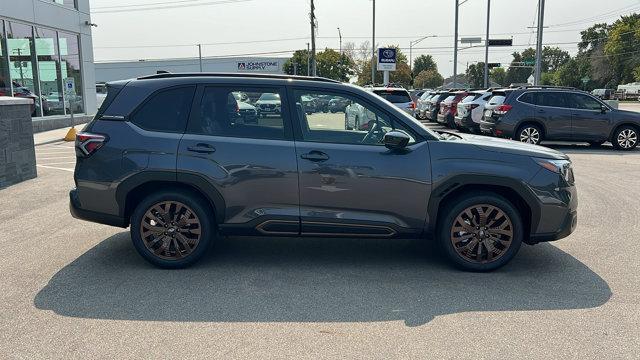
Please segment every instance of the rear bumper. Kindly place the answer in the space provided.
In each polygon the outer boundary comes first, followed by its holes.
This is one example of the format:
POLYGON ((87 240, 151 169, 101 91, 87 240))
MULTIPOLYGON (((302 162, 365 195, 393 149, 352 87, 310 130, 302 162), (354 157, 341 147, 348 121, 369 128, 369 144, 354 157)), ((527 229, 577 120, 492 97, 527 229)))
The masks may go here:
POLYGON ((471 113, 467 113, 466 115, 462 117, 456 116, 454 122, 455 120, 455 124, 461 127, 471 130, 479 130, 479 124, 472 121, 471 113))
POLYGON ((128 222, 123 218, 109 214, 106 214, 88 210, 82 208, 76 189, 74 189, 69 192, 69 207, 71 215, 75 218, 107 225, 126 228, 128 226, 128 222))

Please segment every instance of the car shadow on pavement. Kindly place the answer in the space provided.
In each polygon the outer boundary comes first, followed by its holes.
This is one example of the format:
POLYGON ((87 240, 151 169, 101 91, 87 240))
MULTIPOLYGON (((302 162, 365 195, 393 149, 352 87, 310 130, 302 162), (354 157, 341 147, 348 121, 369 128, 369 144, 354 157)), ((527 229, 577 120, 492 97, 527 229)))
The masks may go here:
POLYGON ((477 311, 514 311, 580 309, 597 307, 607 302, 611 295, 610 288, 603 279, 578 260, 549 243, 522 247, 517 257, 506 267, 491 273, 467 273, 451 268, 424 242, 413 240, 264 238, 234 238, 221 240, 205 259, 191 268, 183 270, 163 270, 152 267, 136 254, 126 231, 106 239, 59 271, 35 297, 34 302, 37 309, 50 310, 64 316, 99 319, 158 321, 229 322, 366 322, 403 320, 408 327, 427 323, 439 315, 477 311))

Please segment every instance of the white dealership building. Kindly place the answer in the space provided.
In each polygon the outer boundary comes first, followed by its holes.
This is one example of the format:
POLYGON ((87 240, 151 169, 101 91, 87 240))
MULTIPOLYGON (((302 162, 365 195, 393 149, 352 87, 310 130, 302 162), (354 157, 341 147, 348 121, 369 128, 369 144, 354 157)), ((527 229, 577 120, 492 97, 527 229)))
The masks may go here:
POLYGON ((199 58, 179 59, 146 60, 132 61, 100 62, 95 64, 96 78, 96 82, 105 82, 124 79, 133 78, 145 75, 154 74, 158 71, 181 72, 202 72, 264 73, 283 74, 283 65, 287 58, 269 57, 207 57, 200 60, 199 58))
POLYGON ((89 0, 0 0, 0 96, 10 96, 30 98, 34 100, 34 117, 65 116, 72 110, 78 113, 94 114, 96 110, 96 97, 89 0), (72 83, 76 86, 67 92, 63 91, 65 82, 68 85, 72 83))

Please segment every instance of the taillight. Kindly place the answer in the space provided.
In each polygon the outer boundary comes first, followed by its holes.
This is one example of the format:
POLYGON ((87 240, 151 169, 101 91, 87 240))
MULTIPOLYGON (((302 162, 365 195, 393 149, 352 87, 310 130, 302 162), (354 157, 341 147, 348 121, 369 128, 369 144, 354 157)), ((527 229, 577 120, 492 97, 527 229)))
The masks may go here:
POLYGON ((416 107, 416 106, 415 102, 411 102, 409 106, 410 109, 415 109, 416 107))
POLYGON ((83 157, 88 157, 96 151, 103 146, 106 141, 106 137, 103 135, 87 133, 88 132, 81 132, 76 135, 75 148, 76 146, 76 154, 83 157))
POLYGON ((505 114, 512 109, 512 106, 510 105, 504 104, 499 106, 493 110, 493 113, 497 115, 503 115, 505 114))

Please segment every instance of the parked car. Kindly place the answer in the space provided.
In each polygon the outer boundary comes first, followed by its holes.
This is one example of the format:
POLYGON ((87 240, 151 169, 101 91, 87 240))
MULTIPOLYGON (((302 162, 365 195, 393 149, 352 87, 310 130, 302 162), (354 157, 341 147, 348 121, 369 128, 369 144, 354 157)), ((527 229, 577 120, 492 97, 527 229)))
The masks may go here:
POLYGON ((456 127, 462 131, 469 131, 475 133, 479 133, 480 129, 479 127, 484 113, 485 105, 490 97, 492 96, 492 91, 481 90, 479 91, 472 91, 457 104, 457 112, 454 119, 456 127))
POLYGON ((411 98, 410 94, 407 90, 403 88, 391 87, 373 87, 368 89, 375 94, 390 102, 394 105, 407 113, 412 116, 414 112, 415 108, 415 104, 411 98))
POLYGON ((437 119, 438 122, 451 128, 455 128, 455 124, 454 119, 457 113, 457 106, 460 101, 468 95, 468 91, 451 91, 449 96, 441 103, 440 108, 437 119))
POLYGON ((367 108, 358 103, 352 103, 346 107, 345 112, 345 129, 352 130, 352 129, 359 130, 367 130, 369 126, 370 121, 375 120, 375 114, 367 110, 367 108))
POLYGON ((603 100, 608 100, 612 99, 615 90, 611 89, 595 89, 590 93, 593 95, 603 100))
POLYGON ((415 89, 417 90, 413 90, 409 91, 410 96, 413 102, 417 104, 417 100, 426 92, 425 90, 415 89))
POLYGON ((577 226, 577 197, 570 160, 566 155, 552 149, 488 137, 433 132, 394 105, 358 87, 326 79, 282 75, 180 74, 167 73, 108 83, 108 96, 93 120, 76 136, 75 188, 70 191, 70 211, 74 217, 129 229, 134 247, 143 258, 162 268, 183 268, 202 258, 219 235, 330 237, 425 238, 435 240, 452 263, 465 270, 488 271, 504 266, 516 255, 522 243, 531 244, 567 237, 577 226), (234 124, 223 110, 233 92, 256 89, 293 100, 281 104, 283 112, 292 116, 285 122, 274 116, 258 124, 234 124), (365 131, 335 128, 333 115, 310 118, 301 110, 300 97, 327 94, 352 100, 374 115, 370 128, 365 131))
POLYGON ((267 93, 263 93, 258 99, 255 103, 260 117, 265 117, 270 114, 277 115, 281 114, 281 102, 279 94, 267 93))
POLYGON ((431 97, 429 101, 429 108, 426 113, 426 117, 429 121, 433 122, 437 122, 437 116, 439 112, 442 101, 443 101, 450 96, 448 91, 440 91, 431 97))
POLYGON ((640 113, 615 109, 585 91, 548 87, 527 87, 505 92, 495 92, 505 99, 501 105, 486 111, 480 126, 482 132, 533 144, 539 144, 545 140, 555 140, 581 142, 587 142, 593 145, 599 145, 607 141, 611 142, 616 150, 632 150, 637 146, 640 129, 640 113))
POLYGON ((427 91, 429 92, 424 92, 422 96, 417 100, 415 114, 416 119, 423 120, 427 119, 427 115, 429 108, 429 100, 437 93, 432 91, 427 91))
POLYGON ((350 103, 349 100, 345 99, 341 97, 335 97, 330 100, 328 104, 328 108, 331 113, 341 112, 345 112, 346 108, 350 103))
POLYGON ((249 99, 246 93, 238 92, 234 92, 232 95, 236 101, 238 110, 238 116, 246 123, 256 123, 258 120, 258 111, 256 107, 246 102, 249 99))
POLYGON ((312 114, 318 112, 320 112, 320 107, 318 103, 316 98, 309 96, 303 96, 300 100, 303 109, 306 114, 312 114))
POLYGON ((329 112, 329 103, 332 97, 329 95, 317 95, 319 96, 314 96, 313 99, 315 100, 316 112, 329 112))

